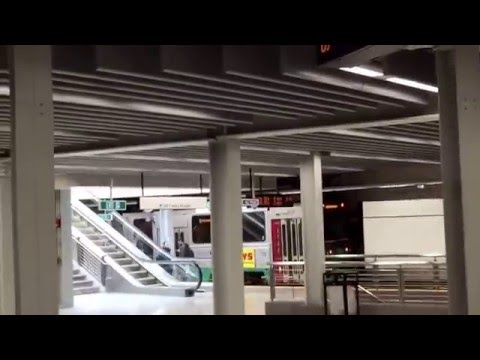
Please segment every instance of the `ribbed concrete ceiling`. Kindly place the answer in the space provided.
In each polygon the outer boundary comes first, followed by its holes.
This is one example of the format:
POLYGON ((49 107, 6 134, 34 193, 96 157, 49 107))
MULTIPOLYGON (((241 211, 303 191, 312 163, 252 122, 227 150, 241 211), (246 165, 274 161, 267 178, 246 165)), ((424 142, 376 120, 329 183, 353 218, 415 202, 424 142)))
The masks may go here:
MULTIPOLYGON (((375 169, 396 162, 439 163, 438 117, 434 115, 436 108, 436 94, 354 74, 335 69, 319 69, 315 63, 315 46, 217 46, 217 45, 149 46, 53 46, 53 79, 57 168, 62 171, 107 172, 161 171, 201 173, 208 172, 207 140, 222 136, 238 137, 241 141, 243 171, 253 168, 256 173, 275 176, 296 175, 301 159, 311 151, 321 151, 327 155, 323 165, 326 172, 348 172, 375 169)), ((0 152, 8 158, 10 143, 10 112, 8 71, 0 71, 0 152)))

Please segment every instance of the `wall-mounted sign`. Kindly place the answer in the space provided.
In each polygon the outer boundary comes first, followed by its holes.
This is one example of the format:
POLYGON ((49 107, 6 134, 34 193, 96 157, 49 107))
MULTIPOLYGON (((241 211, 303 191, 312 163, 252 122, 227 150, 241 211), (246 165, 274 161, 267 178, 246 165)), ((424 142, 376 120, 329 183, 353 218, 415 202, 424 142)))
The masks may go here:
POLYGON ((203 209, 207 208, 207 197, 140 197, 140 210, 151 210, 174 209, 203 209))
POLYGON ((112 221, 113 219, 113 215, 108 213, 100 213, 102 214, 98 214, 100 218, 101 218, 105 221, 112 221))
POLYGON ((101 200, 99 204, 99 210, 106 211, 104 210, 117 211, 125 211, 127 207, 127 202, 124 200, 101 200))
POLYGON ((247 199, 242 199, 242 206, 244 206, 254 208, 258 207, 260 203, 258 199, 246 198, 247 199))

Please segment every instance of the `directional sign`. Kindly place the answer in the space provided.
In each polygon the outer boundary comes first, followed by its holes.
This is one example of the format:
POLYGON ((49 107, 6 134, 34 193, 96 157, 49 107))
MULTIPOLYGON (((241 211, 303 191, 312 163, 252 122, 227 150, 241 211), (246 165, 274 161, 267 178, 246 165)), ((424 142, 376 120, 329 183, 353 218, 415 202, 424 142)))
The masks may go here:
POLYGON ((121 211, 125 211, 127 207, 127 202, 124 200, 101 200, 99 206, 99 210, 121 211))
POLYGON ((105 221, 112 221, 113 219, 113 215, 108 213, 101 213, 103 214, 99 214, 99 217, 103 219, 105 221))
POLYGON ((249 198, 245 198, 247 199, 242 199, 242 206, 250 207, 255 208, 259 206, 259 200, 257 199, 249 198))
POLYGON ((202 209, 207 208, 207 197, 140 197, 140 209, 145 210, 170 209, 183 209, 202 209))

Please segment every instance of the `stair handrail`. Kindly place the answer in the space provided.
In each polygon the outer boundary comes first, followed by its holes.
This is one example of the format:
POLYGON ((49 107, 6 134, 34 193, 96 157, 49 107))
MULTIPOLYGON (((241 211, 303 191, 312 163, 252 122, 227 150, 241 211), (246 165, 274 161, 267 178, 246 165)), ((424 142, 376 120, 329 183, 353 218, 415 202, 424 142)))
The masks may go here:
MULTIPOLYGON (((78 247, 82 249, 95 259, 100 265, 100 281, 103 286, 105 286, 108 272, 109 264, 105 262, 104 257, 97 254, 87 245, 83 243, 80 239, 80 237, 75 237, 72 233, 72 238, 76 243, 78 247)), ((87 271, 90 272, 88 268, 81 264, 80 259, 80 255, 77 258, 77 263, 87 271)), ((78 250, 77 253, 78 255, 78 250)))

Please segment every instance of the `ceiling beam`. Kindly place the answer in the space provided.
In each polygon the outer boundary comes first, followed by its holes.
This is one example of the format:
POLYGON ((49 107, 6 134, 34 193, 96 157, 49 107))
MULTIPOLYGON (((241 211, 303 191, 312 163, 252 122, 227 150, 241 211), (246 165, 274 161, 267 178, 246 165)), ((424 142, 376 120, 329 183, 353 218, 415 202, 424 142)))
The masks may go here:
POLYGON ((75 156, 86 156, 110 154, 125 152, 145 151, 168 148, 191 146, 206 146, 209 140, 224 138, 247 139, 253 139, 267 137, 283 136, 305 134, 309 134, 319 132, 327 132, 333 130, 339 130, 362 129, 366 128, 391 125, 408 124, 425 122, 438 121, 439 117, 437 113, 424 115, 385 120, 363 121, 347 121, 342 123, 338 120, 330 122, 324 125, 319 126, 285 129, 245 133, 226 135, 222 135, 215 137, 207 137, 194 140, 188 140, 184 141, 178 140, 152 143, 148 144, 125 145, 113 146, 110 147, 61 152, 55 154, 55 158, 61 158, 75 156))
POLYGON ((362 129, 382 126, 386 126, 406 124, 421 123, 435 121, 439 120, 439 114, 429 114, 427 115, 423 115, 408 117, 386 120, 362 121, 351 121, 341 122, 337 120, 323 125, 308 127, 285 129, 236 134, 218 136, 218 138, 252 139, 258 138, 307 134, 322 132, 328 132, 341 130, 362 129))

